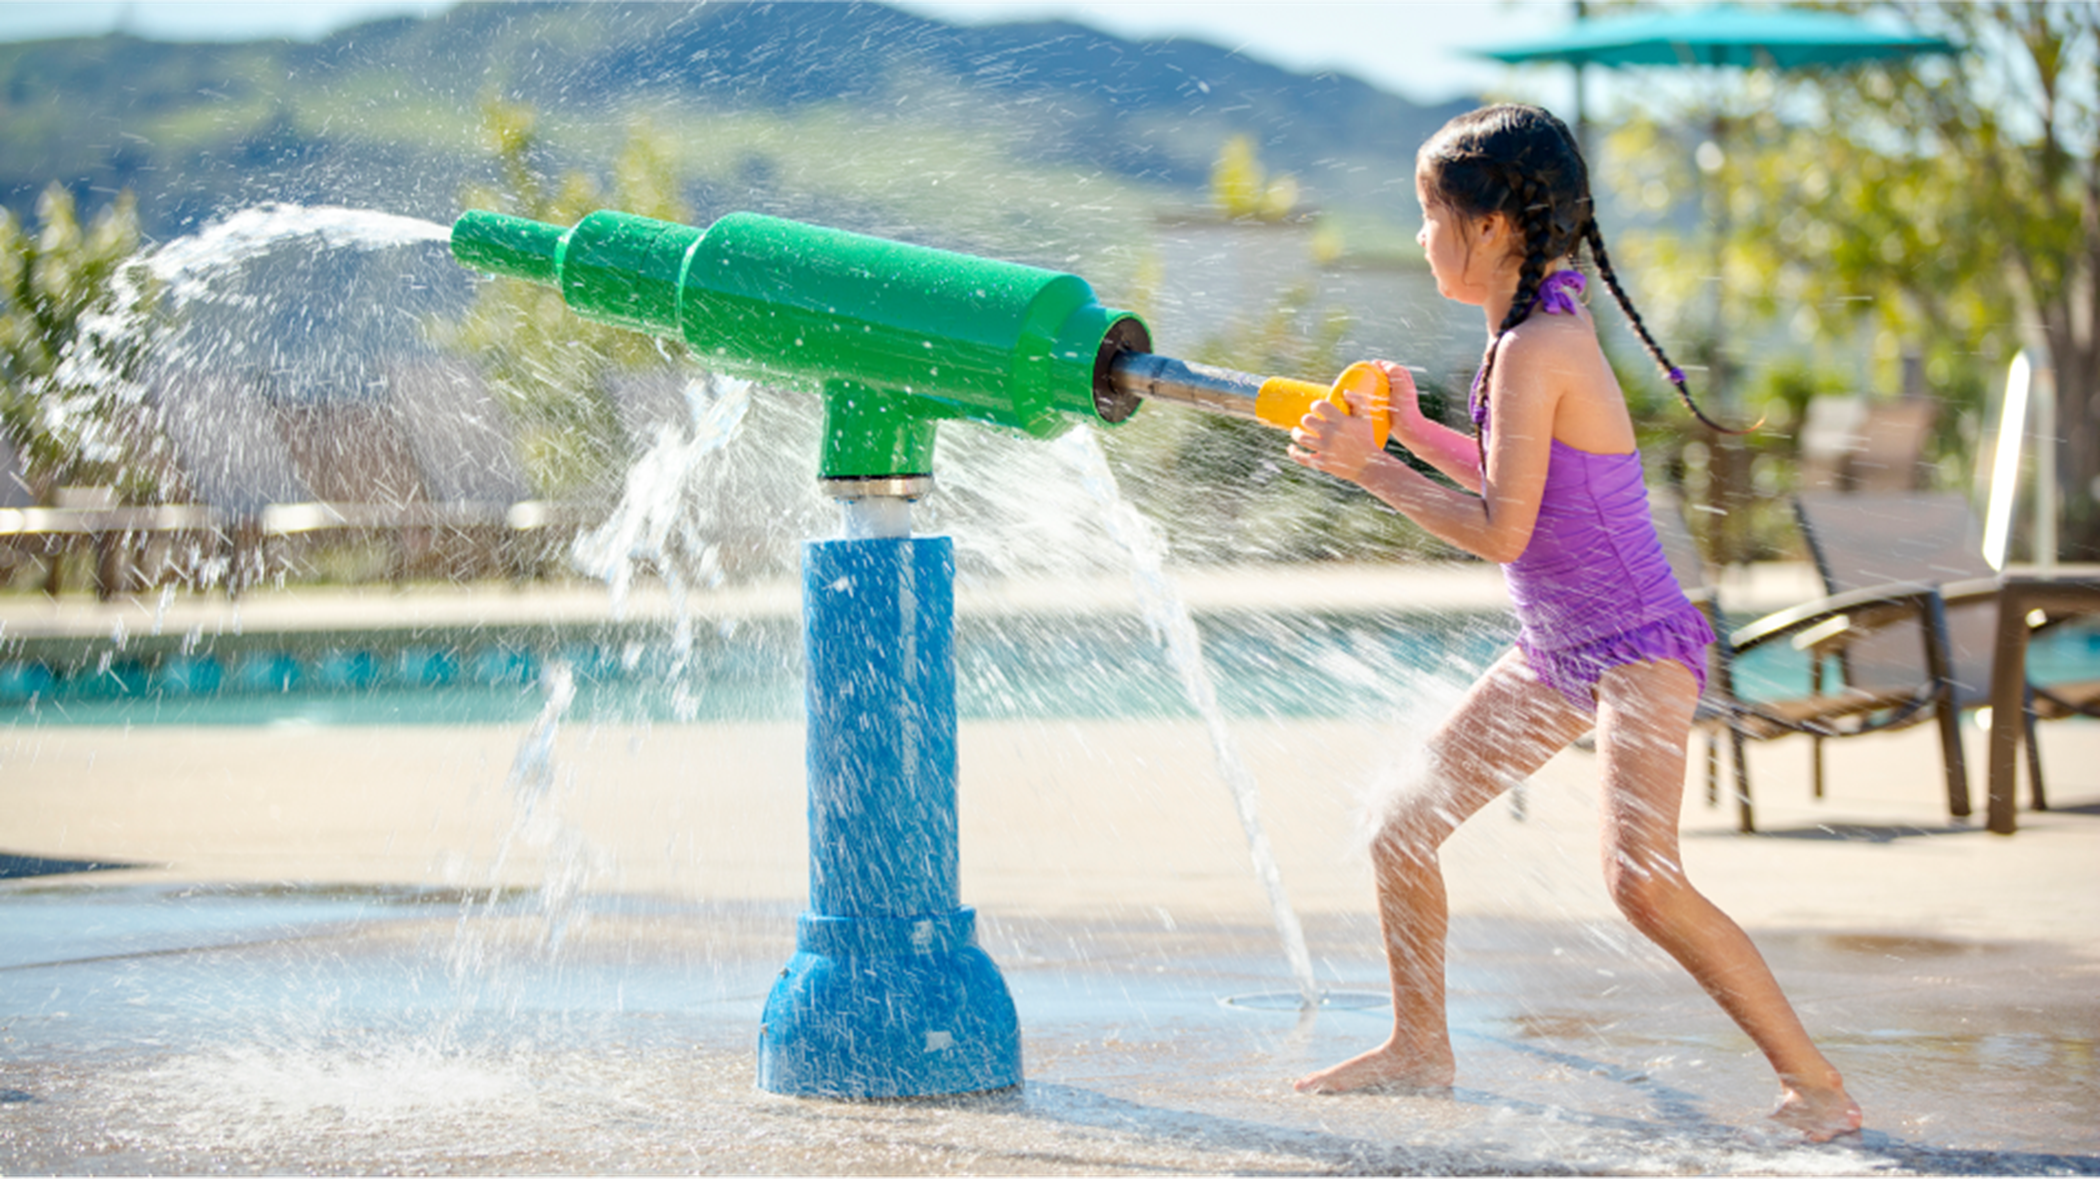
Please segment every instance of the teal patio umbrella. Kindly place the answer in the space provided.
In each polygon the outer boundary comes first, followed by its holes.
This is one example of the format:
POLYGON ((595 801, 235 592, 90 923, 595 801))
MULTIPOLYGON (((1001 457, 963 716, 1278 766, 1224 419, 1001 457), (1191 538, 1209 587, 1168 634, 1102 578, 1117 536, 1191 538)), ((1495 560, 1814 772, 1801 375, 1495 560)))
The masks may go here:
POLYGON ((1909 57, 1921 53, 1952 53, 1955 47, 1940 38, 1891 29, 1840 13, 1787 7, 1757 8, 1716 3, 1576 21, 1558 34, 1476 50, 1475 54, 1510 64, 1557 62, 1578 66, 1724 66, 1789 70, 1909 57))
POLYGON ((1941 38, 1886 27, 1841 13, 1790 7, 1747 7, 1731 4, 1703 4, 1587 19, 1583 0, 1575 0, 1576 21, 1553 35, 1472 50, 1472 54, 1508 64, 1562 63, 1576 70, 1576 128, 1587 139, 1582 78, 1583 67, 1726 67, 1788 70, 1840 66, 1926 54, 1955 53, 1956 47, 1941 38))
MULTIPOLYGON (((1586 19, 1578 0, 1577 19, 1556 34, 1472 50, 1475 55, 1510 64, 1561 63, 1576 70, 1576 131, 1587 152, 1582 72, 1587 65, 1614 68, 1673 68, 1704 67, 1787 70, 1830 68, 1958 51, 1942 38, 1889 27, 1837 12, 1788 7, 1748 7, 1729 4, 1699 4, 1586 19)), ((1713 372, 1716 390, 1724 403, 1729 399, 1728 383, 1717 351, 1713 372)), ((1716 342, 1724 320, 1723 292, 1716 288, 1714 311, 1716 342)), ((1711 136, 1718 147, 1725 139, 1725 120, 1716 113, 1711 136)), ((1728 562, 1736 548, 1726 540, 1715 545, 1717 561, 1728 562)), ((1723 480, 1732 484, 1748 472, 1732 470, 1723 480)), ((1717 213, 1716 250, 1725 235, 1718 223, 1717 213)))

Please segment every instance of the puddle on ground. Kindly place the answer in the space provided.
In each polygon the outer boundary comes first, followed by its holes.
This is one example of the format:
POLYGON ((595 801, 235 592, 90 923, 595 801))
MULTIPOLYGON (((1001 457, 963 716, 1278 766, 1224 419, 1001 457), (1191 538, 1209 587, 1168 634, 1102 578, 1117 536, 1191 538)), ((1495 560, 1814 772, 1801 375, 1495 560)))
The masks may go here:
POLYGON ((1833 949, 1852 953, 1875 955, 1898 961, 1926 958, 1968 955, 1986 955, 2005 952, 2005 948, 1988 944, 1915 936, 1866 934, 1827 934, 1820 938, 1821 943, 1833 949))

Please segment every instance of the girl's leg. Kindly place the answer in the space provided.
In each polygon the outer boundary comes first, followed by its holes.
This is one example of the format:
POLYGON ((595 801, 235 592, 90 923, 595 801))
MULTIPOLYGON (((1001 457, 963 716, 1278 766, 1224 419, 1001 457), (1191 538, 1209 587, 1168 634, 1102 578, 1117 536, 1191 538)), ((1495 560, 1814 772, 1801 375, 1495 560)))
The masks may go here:
POLYGON ((1682 866, 1678 835, 1686 747, 1698 688, 1690 671, 1670 660, 1614 667, 1598 683, 1597 746, 1602 767, 1602 818, 1606 880, 1616 904, 1636 927, 1683 965, 1758 1045, 1779 1075, 1784 1090, 1774 1117, 1819 1142, 1859 1128, 1862 1116, 1834 1067, 1817 1050, 1758 951, 1740 927, 1690 885, 1682 866))
POLYGON ((1450 1085, 1455 1070, 1444 1005, 1444 957, 1448 912, 1437 848, 1461 823, 1509 787, 1523 780, 1590 725, 1589 718, 1532 676, 1520 653, 1513 650, 1490 668, 1428 742, 1422 779, 1407 785, 1388 807, 1371 842, 1379 915, 1391 980, 1394 1026, 1390 1038, 1377 1048, 1295 1082, 1299 1091, 1328 1093, 1375 1087, 1441 1087, 1450 1085))

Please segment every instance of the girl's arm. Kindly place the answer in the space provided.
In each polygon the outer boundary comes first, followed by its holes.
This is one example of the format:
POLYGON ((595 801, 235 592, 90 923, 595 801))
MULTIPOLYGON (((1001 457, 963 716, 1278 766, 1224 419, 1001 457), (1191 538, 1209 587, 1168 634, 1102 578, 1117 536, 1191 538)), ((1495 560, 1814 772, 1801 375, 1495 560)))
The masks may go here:
MULTIPOLYGON (((1327 402, 1316 403, 1293 433, 1292 458, 1304 465, 1356 482, 1430 533, 1487 560, 1505 564, 1521 554, 1529 542, 1544 488, 1554 419, 1563 386, 1553 375, 1566 370, 1552 357, 1556 333, 1526 339, 1519 328, 1502 342, 1489 395, 1495 410, 1485 473, 1478 496, 1440 485, 1377 447, 1367 412, 1346 414, 1327 402)), ((1441 429, 1477 454, 1477 443, 1456 431, 1441 429)))
POLYGON ((1385 361, 1371 361, 1387 376, 1393 436, 1401 445, 1465 488, 1476 491, 1483 485, 1478 443, 1472 436, 1427 418, 1420 411, 1417 391, 1409 370, 1400 365, 1385 361))

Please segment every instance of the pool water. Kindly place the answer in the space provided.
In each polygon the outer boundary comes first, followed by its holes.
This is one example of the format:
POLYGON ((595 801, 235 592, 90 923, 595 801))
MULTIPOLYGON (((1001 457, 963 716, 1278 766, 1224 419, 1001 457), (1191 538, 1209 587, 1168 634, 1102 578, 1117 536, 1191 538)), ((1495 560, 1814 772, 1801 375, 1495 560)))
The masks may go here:
MULTIPOLYGON (((703 631, 682 652, 663 634, 628 628, 609 636, 574 627, 523 635, 372 633, 301 643, 250 634, 229 651, 118 649, 107 641, 81 642, 63 658, 0 658, 0 722, 71 725, 512 724, 529 720, 542 708, 541 673, 552 662, 566 666, 578 690, 570 715, 585 720, 786 720, 801 716, 803 690, 799 623, 759 618, 703 631)), ((1464 677, 1487 665, 1512 639, 1513 625, 1505 614, 1216 614, 1198 619, 1207 660, 1228 716, 1286 718, 1383 716, 1425 670, 1454 669, 1464 677)), ((1143 622, 1133 617, 963 617, 957 630, 957 707, 964 719, 1076 719, 1185 717, 1193 714, 1178 678, 1143 622)), ((2100 678, 2100 624, 2056 628, 2033 641, 2028 664, 2037 683, 2100 678)), ((1738 690, 1752 700, 1806 692, 1809 671, 1802 653, 1777 643, 1744 656, 1736 666, 1738 690)))
MULTIPOLYGON (((274 646, 251 634, 238 652, 112 653, 107 643, 87 644, 67 658, 0 662, 0 715, 16 723, 237 725, 300 721, 329 724, 509 724, 529 720, 542 707, 541 672, 552 663, 564 664, 578 689, 570 716, 595 720, 779 720, 799 718, 803 705, 801 633, 795 620, 761 618, 702 632, 684 652, 662 636, 630 631, 609 641, 580 630, 493 642, 468 632, 443 643, 377 632, 317 647, 274 646)), ((1377 715, 1422 671, 1450 664, 1484 667, 1510 639, 1508 622, 1497 615, 1388 618, 1332 615, 1248 616, 1206 618, 1199 624, 1222 701, 1230 714, 1285 717, 1377 715)), ((1193 714, 1179 679, 1144 623, 1134 617, 964 618, 957 620, 958 713, 965 719, 1186 717, 1193 714)))

